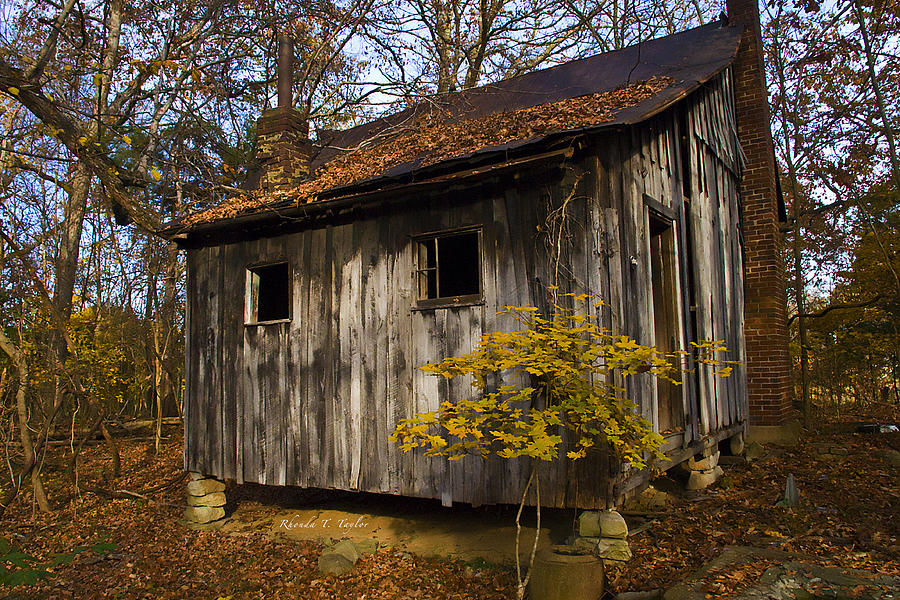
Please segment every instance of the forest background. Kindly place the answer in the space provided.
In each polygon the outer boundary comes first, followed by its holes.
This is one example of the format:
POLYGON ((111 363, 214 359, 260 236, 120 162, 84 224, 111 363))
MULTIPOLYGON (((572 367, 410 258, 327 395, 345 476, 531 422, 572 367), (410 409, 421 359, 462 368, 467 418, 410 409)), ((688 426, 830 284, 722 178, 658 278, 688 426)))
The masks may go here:
MULTIPOLYGON (((40 477, 41 457, 53 440, 69 439, 73 472, 83 440, 101 433, 116 454, 112 425, 135 417, 154 420, 182 415, 184 263, 175 246, 153 233, 160 224, 213 204, 236 192, 253 162, 255 118, 275 100, 276 31, 295 37, 295 103, 309 118, 312 131, 349 127, 435 94, 480 85, 583 56, 600 53, 718 19, 725 3, 698 0, 287 0, 277 3, 225 0, 197 4, 164 0, 2 0, 0 7, 0 411, 0 438, 6 467, 0 483, 0 514, 24 484, 32 487, 39 507, 51 510, 40 477)), ((900 403, 900 209, 900 163, 895 136, 900 124, 900 4, 881 0, 772 0, 760 6, 766 52, 773 132, 788 213, 785 250, 798 407, 810 424, 819 411, 843 411, 868 403, 900 403)))

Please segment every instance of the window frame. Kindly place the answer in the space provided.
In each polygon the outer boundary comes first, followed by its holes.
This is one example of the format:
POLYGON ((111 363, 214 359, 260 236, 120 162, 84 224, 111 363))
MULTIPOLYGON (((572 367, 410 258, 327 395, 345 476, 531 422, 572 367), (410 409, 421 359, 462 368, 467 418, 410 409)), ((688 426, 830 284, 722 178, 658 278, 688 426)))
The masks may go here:
POLYGON ((293 268, 290 260, 285 258, 258 262, 246 265, 245 272, 244 325, 246 327, 290 323, 293 319, 293 268), (256 297, 254 297, 254 277, 259 278, 258 269, 282 264, 287 265, 287 291, 288 295, 287 304, 287 318, 274 319, 262 321, 257 320, 254 313, 258 313, 258 285, 256 297), (254 298, 256 303, 254 307, 254 298))
POLYGON ((412 310, 428 310, 479 305, 484 304, 484 277, 483 268, 484 262, 483 225, 471 225, 462 227, 432 231, 411 236, 413 257, 413 284, 416 299, 412 310), (440 272, 440 259, 437 242, 440 238, 449 237, 475 232, 477 244, 476 254, 478 261, 477 267, 478 289, 477 293, 452 296, 441 296, 434 298, 420 298, 420 276, 428 270, 434 270, 439 284, 440 272), (421 267, 419 263, 420 259, 419 244, 429 240, 435 240, 435 268, 421 267))

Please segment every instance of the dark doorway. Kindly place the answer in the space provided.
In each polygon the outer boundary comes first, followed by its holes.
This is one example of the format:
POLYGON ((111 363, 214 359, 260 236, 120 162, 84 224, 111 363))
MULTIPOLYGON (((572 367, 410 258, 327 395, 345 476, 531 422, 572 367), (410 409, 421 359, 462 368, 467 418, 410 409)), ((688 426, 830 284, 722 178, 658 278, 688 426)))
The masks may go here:
MULTIPOLYGON (((678 301, 677 297, 675 239, 672 221, 652 211, 650 211, 650 237, 651 279, 656 347, 660 352, 669 353, 679 350, 678 339, 678 301)), ((661 433, 676 431, 682 428, 684 413, 681 386, 663 379, 657 379, 658 412, 659 428, 661 433)), ((676 368, 675 379, 681 380, 680 361, 672 359, 676 368)))

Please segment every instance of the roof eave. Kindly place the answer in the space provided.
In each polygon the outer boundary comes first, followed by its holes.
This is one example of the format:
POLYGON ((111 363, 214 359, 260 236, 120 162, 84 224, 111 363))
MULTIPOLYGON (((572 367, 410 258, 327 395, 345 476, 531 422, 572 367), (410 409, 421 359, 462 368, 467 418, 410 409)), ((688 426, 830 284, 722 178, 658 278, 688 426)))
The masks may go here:
MULTIPOLYGON (((366 181, 382 184, 359 190, 357 185, 327 190, 328 197, 311 203, 298 204, 284 201, 280 203, 267 206, 264 210, 199 224, 187 228, 167 227, 164 232, 166 238, 185 246, 193 246, 193 242, 225 231, 237 229, 254 229, 276 223, 290 221, 296 224, 344 212, 361 205, 383 201, 385 196, 399 195, 413 190, 422 191, 452 182, 493 175, 528 164, 554 160, 563 160, 572 156, 574 148, 570 145, 539 153, 530 153, 519 157, 483 163, 476 167, 464 170, 460 169, 424 176, 425 170, 416 172, 417 178, 409 179, 408 174, 390 179, 383 177, 366 181)), ((496 151, 495 156, 505 155, 504 151, 496 151)), ((576 132, 568 138, 578 137, 576 132)), ((460 157, 453 162, 462 162, 460 157)))
MULTIPOLYGON (((696 79, 676 81, 671 87, 679 88, 676 93, 664 96, 660 101, 660 94, 621 110, 612 121, 553 133, 543 136, 482 149, 457 157, 422 167, 411 164, 405 169, 396 167, 387 174, 382 174, 344 186, 329 189, 318 194, 319 200, 314 205, 327 206, 329 200, 340 199, 371 193, 397 192, 410 185, 426 183, 475 162, 487 163, 511 160, 510 153, 519 156, 537 152, 559 141, 585 134, 640 124, 658 115, 686 98, 707 82, 718 76, 732 65, 739 47, 735 46, 729 57, 717 68, 696 79)), ((277 221, 286 215, 284 211, 296 206, 293 202, 283 202, 267 206, 259 211, 186 227, 176 222, 170 223, 157 232, 162 236, 183 243, 194 233, 219 231, 258 222, 277 221)), ((301 206, 311 207, 312 203, 301 206)))

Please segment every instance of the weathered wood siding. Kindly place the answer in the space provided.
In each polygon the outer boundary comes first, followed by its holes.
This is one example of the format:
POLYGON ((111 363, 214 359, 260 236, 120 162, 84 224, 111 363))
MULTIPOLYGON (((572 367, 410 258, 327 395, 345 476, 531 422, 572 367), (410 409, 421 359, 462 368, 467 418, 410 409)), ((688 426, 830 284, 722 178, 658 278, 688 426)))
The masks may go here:
MULTIPOLYGON (((641 343, 655 345, 652 295, 650 286, 649 213, 656 208, 673 217, 678 274, 677 293, 681 317, 679 346, 687 349, 691 341, 722 340, 728 348, 722 359, 744 361, 743 296, 738 189, 741 160, 735 132, 730 71, 726 71, 679 105, 638 127, 598 139, 595 144, 596 202, 590 222, 596 236, 600 275, 590 290, 600 293, 609 305, 602 314, 602 323, 613 331, 625 333, 641 343), (689 173, 689 197, 685 197, 682 173, 689 173), (691 299, 693 296, 696 328, 691 327, 691 299), (683 151, 678 138, 684 134, 686 141, 683 151)), ((740 363, 729 378, 715 377, 709 367, 699 367, 696 374, 684 373, 682 389, 684 422, 679 442, 682 446, 746 420, 746 381, 744 367, 740 363)), ((629 393, 650 420, 659 427, 655 383, 650 375, 636 375, 625 383, 629 393)))
POLYGON ((685 227, 690 227, 693 242, 696 309, 698 339, 723 340, 729 349, 726 359, 741 361, 729 378, 714 377, 711 369, 700 369, 696 377, 699 387, 699 417, 694 439, 746 420, 747 414, 743 305, 743 265, 740 235, 739 178, 742 160, 736 134, 731 73, 729 69, 691 97, 685 107, 689 142, 692 185, 690 220, 686 218, 682 206, 682 217, 685 227))
MULTIPOLYGON (((667 211, 674 217, 680 314, 679 343, 685 347, 691 338, 687 265, 688 252, 693 257, 698 339, 725 339, 735 359, 742 355, 742 296, 737 197, 737 153, 733 141, 729 77, 727 73, 681 104, 640 126, 594 138, 566 164, 550 164, 400 200, 347 219, 281 236, 188 250, 188 301, 185 464, 188 469, 243 482, 381 492, 482 504, 518 502, 527 473, 525 463, 467 458, 451 465, 413 453, 403 454, 387 439, 399 419, 436 408, 442 400, 471 392, 467 382, 428 376, 418 366, 472 350, 483 331, 510 330, 516 323, 495 313, 507 305, 544 305, 547 285, 555 281, 571 291, 595 293, 607 302, 598 315, 603 325, 650 345, 655 342, 650 277, 648 217, 651 206, 667 211), (417 311, 413 235, 468 226, 482 227, 483 304, 417 311), (248 266, 288 260, 293 278, 290 322, 245 326, 245 280, 248 266), (685 214, 678 140, 681 109, 687 112, 691 176, 696 178, 689 219, 685 214), (547 214, 566 205, 563 236, 547 225, 547 214), (552 242, 563 252, 558 274, 549 262, 552 242)), ((574 464, 563 459, 545 467, 541 501, 550 506, 600 507, 622 489, 622 468, 600 452, 574 464)), ((686 380, 681 446, 745 418, 741 368, 730 380, 718 381, 704 374, 686 380)), ((634 376, 626 382, 628 392, 652 422, 658 423, 655 385, 649 376, 634 376)))
MULTIPOLYGON (((186 468, 240 481, 381 492, 477 503, 516 502, 525 467, 500 461, 485 463, 473 457, 448 466, 443 461, 400 452, 387 438, 400 418, 435 408, 445 399, 469 392, 469 383, 428 376, 417 367, 450 355, 470 352, 483 331, 510 328, 514 323, 495 314, 505 306, 532 304, 535 291, 550 283, 537 228, 549 197, 545 188, 510 177, 405 202, 389 210, 362 215, 351 221, 276 237, 189 250, 189 368, 186 409, 186 468), (474 225, 482 227, 484 303, 472 306, 416 311, 412 235, 474 225), (288 260, 293 277, 291 322, 245 326, 244 287, 249 265, 288 260)), ((546 472, 547 501, 560 507, 566 503, 565 464, 546 472)), ((586 503, 605 497, 605 478, 578 490, 586 503)), ((551 166, 542 182, 561 178, 559 167, 551 166)))

